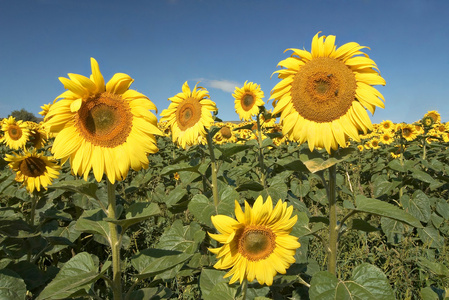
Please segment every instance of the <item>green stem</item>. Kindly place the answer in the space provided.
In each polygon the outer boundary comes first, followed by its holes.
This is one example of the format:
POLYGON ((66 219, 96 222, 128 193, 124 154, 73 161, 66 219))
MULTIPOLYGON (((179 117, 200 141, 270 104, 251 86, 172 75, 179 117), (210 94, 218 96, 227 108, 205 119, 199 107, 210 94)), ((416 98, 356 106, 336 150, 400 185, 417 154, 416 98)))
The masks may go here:
POLYGON ((257 122, 257 133, 259 156, 259 161, 261 172, 261 182, 264 188, 266 188, 265 169, 263 152, 262 143, 262 138, 260 120, 260 112, 257 116, 256 120, 257 122))
POLYGON ((329 205, 329 242, 328 249, 329 253, 328 258, 328 270, 331 274, 336 275, 337 258, 338 238, 337 216, 336 193, 336 163, 329 168, 329 183, 328 187, 329 191, 328 195, 329 205))
POLYGON ((214 150, 212 139, 208 130, 206 130, 207 132, 206 137, 211 160, 212 180, 212 188, 214 204, 217 215, 218 213, 218 206, 219 202, 218 187, 217 172, 218 172, 217 168, 217 164, 215 159, 214 150))
POLYGON ((242 287, 241 298, 239 299, 243 300, 246 300, 247 291, 248 283, 247 279, 245 278, 242 283, 242 287))
MULTIPOLYGON (((401 135, 400 144, 400 156, 399 158, 401 166, 405 165, 404 164, 403 160, 404 152, 404 139, 401 135)), ((401 185, 399 191, 399 200, 402 198, 403 194, 403 188, 404 190, 403 183, 403 175, 401 171, 399 174, 399 178, 401 182, 401 185)))
POLYGON ((30 226, 34 226, 35 214, 36 207, 38 198, 37 196, 33 194, 31 198, 31 205, 30 218, 29 222, 30 226))
MULTIPOLYGON (((117 225, 109 221, 109 226, 110 234, 109 238, 112 252, 112 259, 113 277, 112 282, 113 300, 121 300, 122 298, 121 268, 120 259, 120 247, 121 249, 120 240, 118 237, 118 225, 117 225)), ((115 184, 110 183, 107 179, 108 201, 108 218, 115 220, 117 219, 116 212, 115 184)))

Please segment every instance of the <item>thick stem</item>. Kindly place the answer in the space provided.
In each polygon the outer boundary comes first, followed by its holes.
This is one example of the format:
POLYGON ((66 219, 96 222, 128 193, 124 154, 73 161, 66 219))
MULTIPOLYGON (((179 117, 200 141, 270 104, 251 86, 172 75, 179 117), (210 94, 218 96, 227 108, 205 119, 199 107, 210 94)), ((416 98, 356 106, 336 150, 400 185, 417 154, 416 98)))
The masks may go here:
POLYGON ((242 283, 242 289, 241 298, 239 299, 243 300, 246 300, 247 291, 248 283, 247 279, 245 278, 242 283))
POLYGON ((259 155, 259 160, 261 175, 260 179, 262 184, 264 188, 266 188, 265 169, 263 152, 262 143, 262 138, 260 120, 260 114, 257 114, 257 119, 256 117, 257 125, 257 135, 259 155))
POLYGON ((217 172, 218 172, 217 168, 217 164, 215 159, 214 150, 212 139, 211 135, 210 137, 210 133, 207 129, 207 133, 206 137, 211 160, 212 180, 212 188, 214 204, 217 215, 218 213, 218 206, 219 202, 218 187, 217 172))
POLYGON ((31 198, 31 206, 30 217, 29 224, 30 226, 34 226, 35 214, 36 207, 38 199, 38 197, 37 196, 33 194, 31 198))
MULTIPOLYGON (((118 225, 117 225, 109 221, 109 226, 110 234, 109 239, 111 247, 112 253, 112 259, 113 277, 112 282, 113 300, 121 300, 122 298, 121 268, 120 255, 120 250, 121 246, 120 244, 120 240, 118 236, 118 225)), ((116 212, 115 184, 110 183, 107 179, 108 197, 108 218, 115 220, 117 219, 116 212)))
POLYGON ((337 214, 336 195, 336 163, 329 168, 329 186, 328 184, 329 192, 328 196, 329 204, 329 244, 328 251, 329 249, 328 258, 328 270, 331 274, 336 275, 337 258, 338 240, 337 214))

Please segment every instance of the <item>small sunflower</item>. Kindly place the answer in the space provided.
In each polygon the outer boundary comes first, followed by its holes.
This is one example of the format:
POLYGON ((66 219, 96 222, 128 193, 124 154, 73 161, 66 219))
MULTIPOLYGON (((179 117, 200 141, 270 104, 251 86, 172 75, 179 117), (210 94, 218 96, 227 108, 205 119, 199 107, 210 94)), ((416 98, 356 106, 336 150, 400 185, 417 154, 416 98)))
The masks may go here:
POLYGON ((276 118, 272 115, 271 110, 270 110, 265 113, 266 114, 261 114, 260 117, 261 127, 264 128, 270 128, 275 126, 276 118))
POLYGON ((258 115, 260 106, 265 105, 262 99, 264 96, 264 92, 260 89, 260 85, 258 85, 252 82, 247 83, 245 80, 244 86, 241 88, 236 87, 234 94, 232 94, 235 99, 235 110, 241 120, 250 121, 252 118, 252 116, 258 115))
POLYGON ((380 135, 380 141, 384 144, 388 145, 392 143, 394 140, 394 134, 390 132, 384 132, 384 133, 380 135))
POLYGON ((370 142, 371 148, 374 149, 379 149, 380 147, 380 142, 378 138, 373 138, 370 142))
POLYGON ((417 134, 415 128, 415 126, 407 124, 403 124, 401 128, 401 133, 402 137, 408 141, 412 141, 417 138, 417 134))
POLYGON ((388 120, 385 120, 380 123, 380 129, 384 132, 390 132, 394 130, 394 125, 392 121, 388 120))
POLYGON ((217 144, 234 143, 238 140, 237 139, 235 135, 234 133, 233 135, 232 128, 229 126, 223 125, 220 130, 215 134, 214 139, 214 140, 217 144))
POLYGON ((59 176, 60 167, 53 158, 44 156, 43 154, 39 153, 38 154, 35 149, 30 152, 25 150, 23 155, 13 152, 13 155, 6 154, 5 160, 10 162, 9 166, 16 174, 15 180, 22 183, 31 194, 35 190, 40 191, 41 187, 47 190, 47 186, 51 184, 53 179, 59 176))
POLYGON ((193 90, 191 90, 186 80, 182 87, 182 92, 168 99, 171 101, 169 107, 162 112, 160 122, 167 121, 171 129, 173 142, 177 143, 183 148, 201 143, 205 140, 206 134, 206 129, 210 128, 214 122, 212 115, 212 113, 217 111, 216 104, 211 100, 207 90, 204 88, 195 86, 193 90))
POLYGON ((155 105, 143 94, 129 88, 134 80, 126 74, 120 73, 115 74, 106 84, 95 59, 91 58, 91 64, 92 74, 90 78, 76 74, 68 73, 69 79, 61 77, 59 79, 67 90, 56 98, 60 100, 52 104, 44 119, 45 127, 52 133, 57 134, 51 150, 56 159, 60 159, 64 162, 69 158, 74 174, 83 175, 86 181, 91 169, 96 180, 100 181, 105 173, 110 182, 113 183, 117 180, 123 180, 127 175, 130 167, 137 171, 148 167, 149 163, 147 155, 158 151, 155 135, 162 135, 157 126, 157 117, 149 110, 157 110, 155 105))
POLYGON ((35 149, 39 149, 45 146, 46 143, 48 138, 48 135, 41 123, 38 123, 40 124, 34 122, 28 121, 27 124, 30 131, 30 141, 35 149))
POLYGON ((346 147, 346 141, 350 138, 356 141, 360 141, 359 130, 365 133, 373 127, 366 110, 374 113, 376 107, 384 107, 384 97, 371 85, 385 85, 385 80, 380 76, 376 63, 360 50, 366 48, 354 42, 348 43, 336 49, 335 42, 335 36, 319 37, 317 32, 312 41, 311 52, 299 49, 286 49, 294 51, 292 56, 282 61, 277 65, 284 68, 275 72, 281 80, 272 90, 270 99, 275 99, 273 114, 281 113, 280 119, 283 124, 283 134, 288 135, 290 139, 303 143, 307 141, 311 151, 315 148, 324 148, 330 153, 331 149, 337 150, 338 146, 346 147))
POLYGON ((39 107, 43 110, 42 111, 38 113, 44 117, 46 116, 52 104, 50 102, 49 104, 45 104, 42 106, 39 107))
POLYGON ((239 280, 241 284, 245 278, 250 282, 256 279, 261 284, 272 285, 273 277, 278 273, 285 274, 288 267, 296 261, 294 257, 297 248, 301 247, 297 237, 290 235, 291 231, 297 220, 297 215, 291 217, 294 208, 279 200, 274 208, 270 196, 264 204, 263 199, 260 195, 252 208, 245 200, 245 212, 243 212, 238 202, 235 200, 235 212, 236 220, 223 214, 210 217, 219 234, 209 234, 212 238, 225 245, 218 248, 208 248, 213 253, 217 255, 218 262, 213 266, 217 269, 231 269, 224 277, 231 277, 230 284, 239 280))
POLYGON ((4 133, 3 141, 5 142, 8 147, 14 150, 17 150, 21 148, 24 148, 29 139, 30 135, 30 131, 28 128, 27 123, 22 121, 23 120, 16 121, 14 117, 10 116, 8 119, 4 119, 2 123, 2 128, 1 128, 4 133))
POLYGON ((432 118, 434 124, 435 123, 440 123, 441 121, 441 115, 437 112, 439 111, 433 110, 432 111, 428 111, 423 118, 428 117, 432 118))
POLYGON ((359 144, 360 145, 357 145, 358 150, 361 152, 365 149, 364 146, 359 144))

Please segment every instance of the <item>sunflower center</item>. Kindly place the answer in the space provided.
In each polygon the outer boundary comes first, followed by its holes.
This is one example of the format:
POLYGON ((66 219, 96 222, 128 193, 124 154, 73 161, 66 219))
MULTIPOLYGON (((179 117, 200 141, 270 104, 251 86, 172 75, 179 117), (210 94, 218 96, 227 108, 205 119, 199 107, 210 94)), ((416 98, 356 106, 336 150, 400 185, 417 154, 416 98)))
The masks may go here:
POLYGON ((246 94, 242 97, 241 102, 242 107, 245 111, 249 111, 254 106, 255 100, 253 95, 251 94, 246 94))
POLYGON ((355 77, 352 71, 342 62, 332 58, 326 57, 318 57, 308 62, 300 68, 293 81, 291 91, 292 102, 297 112, 306 119, 316 122, 330 122, 337 119, 346 114, 355 99, 355 94, 357 86, 355 77))
POLYGON ((197 99, 192 98, 188 98, 182 102, 181 102, 176 112, 176 117, 180 130, 184 131, 189 128, 194 126, 201 118, 201 105, 197 99))
POLYGON ((121 95, 112 94, 108 92, 103 93, 88 99, 82 105, 76 117, 76 123, 80 133, 84 139, 92 143, 93 145, 113 148, 124 143, 131 132, 133 116, 130 110, 128 102, 122 99, 121 95))
POLYGON ((405 137, 409 137, 410 136, 412 131, 408 128, 404 128, 403 127, 402 132, 405 137))
POLYGON ((15 140, 19 140, 22 136, 22 131, 20 127, 16 125, 10 125, 8 128, 8 133, 11 139, 15 140))
POLYGON ((225 138, 228 139, 232 137, 232 135, 231 130, 227 127, 222 127, 220 131, 221 135, 225 138))
POLYGON ((249 260, 256 261, 267 258, 274 250, 276 245, 275 242, 276 236, 270 229, 263 226, 249 226, 244 229, 239 239, 239 243, 238 248, 240 253, 249 260))
POLYGON ((31 177, 38 177, 42 175, 46 172, 46 165, 44 161, 37 157, 28 157, 21 162, 19 166, 20 171, 26 176, 31 177))

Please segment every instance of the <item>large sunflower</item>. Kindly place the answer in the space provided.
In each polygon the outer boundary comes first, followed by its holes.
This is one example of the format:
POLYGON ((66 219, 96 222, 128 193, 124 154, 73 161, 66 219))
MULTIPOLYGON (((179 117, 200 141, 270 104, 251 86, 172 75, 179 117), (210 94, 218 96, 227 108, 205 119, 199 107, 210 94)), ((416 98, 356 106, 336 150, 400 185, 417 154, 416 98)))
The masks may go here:
POLYGON ((278 64, 282 69, 275 72, 281 80, 272 90, 270 99, 275 99, 273 115, 281 113, 280 118, 283 124, 283 133, 293 140, 303 143, 307 141, 310 149, 319 148, 324 148, 330 153, 331 149, 337 149, 339 145, 346 148, 346 141, 350 138, 360 142, 359 131, 372 130, 372 124, 366 110, 374 113, 376 106, 384 108, 383 97, 372 85, 385 85, 385 80, 380 76, 375 62, 359 50, 366 48, 354 42, 348 43, 336 49, 335 42, 335 36, 319 37, 317 32, 312 41, 311 52, 299 49, 286 49, 294 51, 292 56, 282 61, 278 64))
POLYGON ((40 191, 41 187, 47 189, 48 184, 50 186, 53 179, 58 177, 60 167, 53 158, 44 156, 43 154, 39 153, 38 154, 35 149, 30 152, 25 150, 23 155, 13 152, 13 155, 6 154, 5 160, 10 162, 9 166, 16 174, 15 180, 22 183, 31 194, 34 190, 40 191))
POLYGON ((233 96, 235 99, 235 110, 241 120, 250 121, 252 118, 252 116, 258 115, 260 106, 264 105, 262 98, 264 97, 264 93, 256 83, 250 82, 245 81, 244 86, 241 88, 236 87, 233 96))
POLYGON ((252 208, 245 200, 245 212, 243 212, 238 202, 235 200, 235 211, 236 219, 223 215, 211 216, 212 222, 220 234, 209 234, 212 238, 225 245, 218 248, 208 248, 213 253, 217 255, 218 262, 213 266, 218 269, 231 269, 224 277, 232 276, 229 284, 246 279, 250 282, 256 279, 261 284, 272 285, 273 277, 278 273, 285 274, 290 265, 295 262, 294 254, 300 246, 298 238, 289 234, 297 220, 297 216, 290 217, 294 208, 279 200, 274 208, 270 196, 264 204, 263 199, 260 195, 252 208))
POLYGON ((158 151, 155 136, 161 134, 157 126, 157 117, 149 110, 157 110, 155 105, 144 95, 128 88, 134 80, 126 74, 116 73, 106 85, 96 60, 91 58, 92 74, 90 78, 76 74, 68 74, 70 79, 59 77, 60 80, 68 90, 56 98, 60 100, 52 104, 44 120, 47 129, 57 134, 52 149, 56 158, 65 161, 70 158, 72 170, 79 175, 83 174, 86 181, 91 168, 97 181, 101 181, 104 173, 112 184, 117 180, 122 180, 127 176, 130 166, 135 170, 148 167, 149 163, 147 155, 158 151))
POLYGON ((30 136, 30 131, 28 128, 27 123, 20 120, 16 121, 14 117, 10 116, 8 119, 4 119, 2 123, 2 130, 4 134, 3 140, 9 148, 16 150, 20 148, 24 148, 30 136))
POLYGON ((193 90, 191 90, 186 80, 182 87, 182 92, 168 99, 171 102, 168 108, 162 111, 160 122, 167 121, 171 129, 173 142, 177 143, 183 148, 201 143, 204 139, 206 135, 206 129, 210 128, 214 121, 211 113, 217 111, 216 104, 211 100, 207 90, 204 88, 195 86, 193 90))

